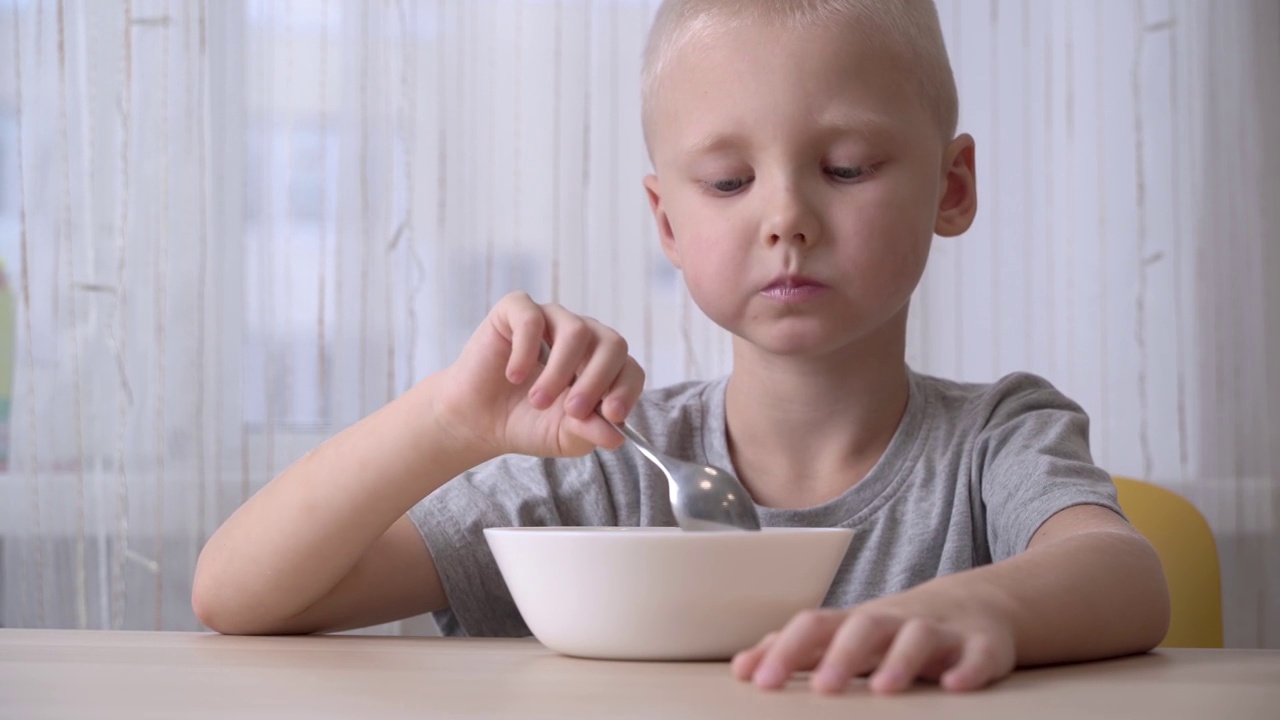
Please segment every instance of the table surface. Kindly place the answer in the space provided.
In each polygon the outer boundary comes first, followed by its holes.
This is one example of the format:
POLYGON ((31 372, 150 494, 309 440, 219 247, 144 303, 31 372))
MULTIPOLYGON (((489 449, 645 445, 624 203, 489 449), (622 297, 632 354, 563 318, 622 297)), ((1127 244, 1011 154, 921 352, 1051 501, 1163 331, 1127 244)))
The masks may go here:
POLYGON ((583 660, 558 655, 531 640, 330 636, 257 638, 185 633, 42 630, 0 630, 0 718, 172 719, 217 717, 330 718, 518 717, 523 718, 619 717, 780 718, 1009 718, 1280 718, 1280 651, 1221 650, 1168 650, 1111 661, 1022 671, 978 694, 953 695, 925 685, 897 697, 873 697, 862 683, 837 696, 814 695, 800 679, 782 691, 763 692, 731 678, 726 663, 645 663, 583 660))

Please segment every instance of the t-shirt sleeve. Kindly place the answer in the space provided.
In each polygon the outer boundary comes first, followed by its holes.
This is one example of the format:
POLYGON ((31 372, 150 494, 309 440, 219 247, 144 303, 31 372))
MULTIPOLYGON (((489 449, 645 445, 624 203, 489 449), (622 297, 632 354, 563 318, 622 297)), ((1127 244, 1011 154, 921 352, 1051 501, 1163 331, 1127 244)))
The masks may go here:
POLYGON ((1024 551, 1041 525, 1056 513, 1073 506, 1092 505, 1107 507, 1123 517, 1111 476, 1093 462, 1089 445, 1089 420, 1082 408, 1040 377, 1016 373, 995 384, 983 403, 987 421, 977 436, 973 469, 980 474, 981 496, 985 507, 987 535, 993 562, 1006 559, 1024 551))
POLYGON ((408 514, 427 545, 441 579, 450 606, 434 616, 444 634, 480 637, 522 637, 530 634, 513 601, 482 531, 487 527, 612 525, 614 510, 598 459, 593 453, 582 458, 548 459, 514 455, 500 457, 454 478, 415 505, 408 514))

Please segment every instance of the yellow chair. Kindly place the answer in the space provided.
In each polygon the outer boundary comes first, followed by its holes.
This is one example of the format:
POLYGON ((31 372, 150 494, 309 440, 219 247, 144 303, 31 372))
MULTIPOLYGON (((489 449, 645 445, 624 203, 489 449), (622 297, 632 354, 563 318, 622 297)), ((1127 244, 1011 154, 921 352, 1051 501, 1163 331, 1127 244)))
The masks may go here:
POLYGON ((1206 521, 1191 503, 1174 492, 1152 484, 1127 478, 1115 478, 1120 505, 1134 527, 1150 541, 1160 557, 1168 582, 1171 599, 1171 625, 1161 647, 1218 648, 1223 647, 1223 630, 1219 565, 1216 544, 1206 521))

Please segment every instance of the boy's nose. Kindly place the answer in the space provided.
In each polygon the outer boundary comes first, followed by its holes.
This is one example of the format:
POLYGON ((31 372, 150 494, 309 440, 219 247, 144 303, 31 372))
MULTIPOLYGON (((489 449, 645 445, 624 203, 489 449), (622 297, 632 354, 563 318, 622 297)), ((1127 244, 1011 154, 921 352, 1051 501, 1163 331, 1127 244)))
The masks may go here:
POLYGON ((792 244, 807 250, 819 240, 818 224, 811 214, 797 207, 786 213, 775 216, 766 229, 765 237, 767 245, 771 247, 781 243, 792 244))
POLYGON ((767 218, 763 233, 766 243, 771 247, 780 243, 794 244, 803 248, 811 247, 818 239, 818 223, 812 209, 807 206, 805 199, 795 188, 788 188, 776 197, 771 213, 767 218))
MULTIPOLYGON (((809 245, 809 241, 810 235, 802 232, 791 233, 789 240, 794 243, 803 246, 809 245)), ((773 245, 783 241, 784 236, 775 233, 770 235, 769 244, 773 245)))

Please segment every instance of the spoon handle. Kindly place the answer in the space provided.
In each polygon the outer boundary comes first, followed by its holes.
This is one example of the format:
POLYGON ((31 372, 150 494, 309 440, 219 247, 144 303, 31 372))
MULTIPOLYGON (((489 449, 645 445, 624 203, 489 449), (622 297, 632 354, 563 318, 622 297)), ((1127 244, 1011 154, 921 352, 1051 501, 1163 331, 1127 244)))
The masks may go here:
POLYGON ((659 455, 650 445, 647 439, 628 423, 624 422, 620 425, 611 421, 604 417, 599 408, 596 409, 597 414, 608 422, 639 450, 647 458, 666 472, 666 468, 659 455))
MULTIPOLYGON (((616 429, 625 437, 642 449, 653 452, 648 440, 641 433, 628 423, 624 421, 620 424, 612 422, 605 418, 616 429)), ((603 415, 597 407, 597 414, 603 415)))

